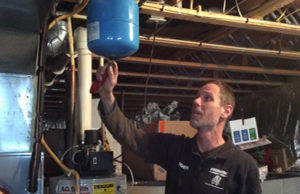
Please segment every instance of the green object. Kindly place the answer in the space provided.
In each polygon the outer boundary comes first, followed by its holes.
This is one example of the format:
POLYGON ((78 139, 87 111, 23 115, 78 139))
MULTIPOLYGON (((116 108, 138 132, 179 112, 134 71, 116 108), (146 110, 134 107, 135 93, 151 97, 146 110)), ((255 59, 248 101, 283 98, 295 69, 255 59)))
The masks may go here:
POLYGON ((249 130, 250 136, 250 140, 254 140, 257 139, 256 129, 254 128, 250 128, 249 130))

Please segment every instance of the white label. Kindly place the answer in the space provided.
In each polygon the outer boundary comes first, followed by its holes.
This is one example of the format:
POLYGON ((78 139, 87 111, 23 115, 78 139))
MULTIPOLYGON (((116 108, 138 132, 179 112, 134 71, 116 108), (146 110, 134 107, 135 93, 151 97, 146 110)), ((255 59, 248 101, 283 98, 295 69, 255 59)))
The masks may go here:
POLYGON ((258 134, 257 126, 255 117, 251 117, 253 118, 244 119, 244 123, 241 119, 229 121, 229 126, 230 126, 232 138, 235 145, 251 142, 255 141, 259 139, 258 134))
MULTIPOLYGON (((61 194, 76 194, 75 190, 76 192, 76 190, 74 185, 70 184, 61 184, 63 185, 59 185, 58 193, 61 194)), ((91 194, 91 192, 88 186, 89 185, 80 185, 80 194, 91 194)))
POLYGON ((88 36, 88 42, 95 40, 98 40, 100 37, 100 25, 98 21, 97 21, 87 24, 88 36))

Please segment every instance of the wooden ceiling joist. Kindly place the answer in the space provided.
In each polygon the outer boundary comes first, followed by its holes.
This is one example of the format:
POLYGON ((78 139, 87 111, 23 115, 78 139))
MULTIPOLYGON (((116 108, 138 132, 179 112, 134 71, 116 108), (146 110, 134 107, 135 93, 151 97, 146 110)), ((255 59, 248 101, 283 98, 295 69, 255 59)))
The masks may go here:
MULTIPOLYGON (((142 88, 149 88, 160 89, 164 89, 181 90, 199 91, 199 87, 195 87, 181 86, 159 85, 154 85, 138 84, 121 83, 118 83, 117 86, 121 87, 125 87, 142 88)), ((234 90, 235 93, 248 93, 253 92, 250 90, 234 90)))
MULTIPOLYGON (((276 58, 281 58, 295 60, 300 60, 300 52, 285 51, 281 51, 253 48, 231 46, 202 42, 182 40, 167 38, 159 37, 155 37, 155 45, 186 49, 197 50, 204 50, 208 51, 217 52, 229 53, 260 56, 276 58)), ((149 37, 141 36, 139 37, 141 45, 142 44, 153 44, 153 37, 149 37)), ((84 19, 86 19, 86 16, 80 15, 74 15, 75 18, 84 19)), ((185 54, 180 53, 179 56, 176 51, 176 55, 178 59, 184 56, 185 54)), ((300 33, 300 26, 299 29, 298 36, 300 33)), ((226 32, 226 28, 221 28, 224 29, 226 32)), ((222 31, 221 33, 226 33, 222 31)), ((219 38, 220 34, 218 34, 219 38)))
MULTIPOLYGON (((167 38, 159 37, 155 37, 155 39, 154 44, 160 46, 179 48, 185 49, 198 50, 202 50, 214 52, 231 53, 236 54, 249 55, 260 56, 278 58, 282 58, 294 60, 300 60, 300 52, 282 51, 271 50, 254 48, 243 47, 233 46, 224 45, 209 43, 192 41, 182 40, 167 38)), ((152 45, 154 37, 150 37, 140 36, 140 42, 141 44, 145 44, 152 45)))
MULTIPOLYGON (((215 70, 219 70, 237 72, 249 73, 266 74, 276 75, 293 76, 300 76, 300 71, 295 70, 273 69, 264 68, 258 67, 243 66, 233 65, 228 65, 210 64, 206 63, 204 64, 195 62, 181 61, 169 60, 157 59, 153 59, 152 57, 151 62, 152 64, 157 65, 175 67, 182 67, 189 68, 202 69, 215 70)), ((150 63, 150 58, 132 57, 125 57, 127 58, 120 59, 120 61, 133 63, 137 63, 147 65, 150 63)))
POLYGON ((238 28, 248 29, 261 31, 272 32, 297 36, 300 36, 300 26, 274 22, 264 20, 260 20, 254 19, 247 17, 241 17, 214 13, 202 11, 193 10, 184 8, 179 8, 171 6, 166 5, 162 5, 151 3, 145 2, 141 7, 140 12, 145 14, 154 15, 170 18, 181 20, 191 21, 203 23, 208 23, 210 24, 226 26, 238 28))
MULTIPOLYGON (((133 77, 146 78, 148 77, 154 79, 167 79, 174 80, 191 81, 206 82, 212 80, 212 78, 210 77, 198 77, 184 76, 176 75, 156 74, 136 73, 130 72, 119 72, 119 76, 133 77)), ((228 83, 237 84, 256 85, 260 85, 277 86, 281 86, 286 84, 284 82, 270 81, 246 80, 238 79, 231 79, 219 78, 215 78, 217 79, 228 83)))
MULTIPOLYGON (((248 13, 243 16, 258 19, 262 18, 262 17, 271 13, 276 10, 281 8, 293 2, 295 0, 276 0, 264 1, 266 0, 261 1, 259 8, 252 10, 254 11, 249 11, 254 8, 252 7, 254 6, 250 4, 253 4, 252 0, 250 1, 246 1, 245 3, 241 4, 241 9, 243 13, 246 12, 248 13)), ((206 33, 197 38, 205 42, 214 42, 223 38, 229 34, 230 34, 236 31, 238 29, 226 27, 222 27, 217 29, 213 32, 206 33)), ((180 59, 184 57, 189 53, 192 52, 188 50, 182 52, 181 50, 176 52, 170 57, 180 59)), ((255 7, 257 4, 254 5, 255 7)))
POLYGON ((139 84, 123 83, 118 83, 117 86, 122 87, 126 87, 143 88, 147 88, 160 89, 164 89, 181 90, 189 90, 196 91, 200 89, 196 87, 179 86, 171 85, 173 86, 167 85, 153 85, 139 84))
MULTIPOLYGON (((135 103, 142 104, 139 102, 143 102, 144 100, 143 96, 134 96, 130 95, 126 96, 125 94, 124 99, 125 101, 126 99, 126 103, 130 102, 131 103, 135 103)), ((163 103, 170 103, 170 100, 173 100, 173 99, 157 97, 155 96, 149 96, 148 98, 147 96, 147 101, 151 101, 163 103)), ((179 98, 174 98, 174 100, 178 100, 180 101, 180 103, 190 104, 191 102, 191 100, 183 98, 181 98, 177 97, 179 98)), ((120 98, 117 98, 120 102, 122 98, 121 96, 117 96, 120 98)), ((118 91, 117 89, 116 91, 118 91)))
POLYGON ((263 0, 256 0, 256 2, 252 0, 249 0, 242 4, 241 4, 240 8, 242 11, 243 13, 243 10, 254 10, 248 14, 244 16, 254 18, 256 19, 259 19, 266 15, 267 15, 281 8, 294 2, 296 0, 267 0, 269 1, 263 0))
MULTIPOLYGON (((159 92, 161 93, 147 93, 147 96, 153 96, 170 97, 176 97, 191 98, 195 98, 195 95, 178 94, 163 93, 159 92)), ((125 95, 142 96, 146 94, 143 92, 128 92, 114 91, 114 94, 119 95, 125 95)))

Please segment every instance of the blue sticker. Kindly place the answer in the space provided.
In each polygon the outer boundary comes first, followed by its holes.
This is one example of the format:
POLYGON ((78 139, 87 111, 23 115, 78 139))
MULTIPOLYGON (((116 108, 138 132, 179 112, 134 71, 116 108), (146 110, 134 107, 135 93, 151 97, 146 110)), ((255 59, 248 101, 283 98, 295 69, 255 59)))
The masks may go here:
POLYGON ((242 137, 243 141, 248 141, 249 139, 249 134, 247 129, 243 129, 242 132, 242 137))
POLYGON ((234 142, 237 143, 241 142, 241 140, 240 131, 235 131, 233 132, 234 138, 234 142))

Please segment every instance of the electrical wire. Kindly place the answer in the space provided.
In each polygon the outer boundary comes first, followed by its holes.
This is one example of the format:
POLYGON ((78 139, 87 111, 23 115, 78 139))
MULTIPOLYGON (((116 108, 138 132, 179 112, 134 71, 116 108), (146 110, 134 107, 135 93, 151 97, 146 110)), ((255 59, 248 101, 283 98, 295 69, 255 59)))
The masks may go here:
POLYGON ((225 13, 226 9, 226 0, 224 0, 223 3, 223 15, 225 13))
POLYGON ((78 172, 76 170, 68 168, 68 167, 63 164, 50 148, 46 142, 43 136, 41 139, 41 142, 45 149, 54 160, 68 175, 73 174, 75 176, 76 184, 75 186, 76 190, 76 194, 80 194, 80 176, 78 172))
MULTIPOLYGON (((283 17, 279 20, 279 22, 284 19, 294 14, 295 13, 300 11, 300 8, 296 10, 283 17)), ((276 21, 277 21, 277 20, 276 19, 276 21)))
POLYGON ((131 186, 134 187, 134 176, 132 171, 130 167, 127 163, 117 160, 113 159, 115 160, 112 160, 122 164, 126 167, 127 167, 127 168, 129 171, 131 178, 132 183, 131 186))
POLYGON ((147 88, 148 84, 150 75, 152 67, 152 60, 155 46, 154 42, 155 43, 156 34, 155 33, 157 29, 158 25, 158 23, 156 23, 155 28, 153 35, 153 39, 151 47, 150 56, 149 65, 146 81, 145 86, 146 84, 144 94, 143 110, 145 109, 147 100, 147 96, 148 86, 147 88))
MULTIPOLYGON (((231 11, 237 7, 237 3, 236 5, 229 9, 225 14, 229 14, 231 11)), ((244 0, 240 2, 239 5, 240 5, 247 1, 248 0, 244 0)))
POLYGON ((80 164, 76 162, 75 159, 76 154, 80 153, 81 151, 82 153, 82 150, 79 150, 75 151, 72 155, 71 160, 73 164, 78 165, 80 164))
POLYGON ((280 22, 283 17, 284 17, 286 12, 287 12, 288 8, 286 8, 280 16, 280 18, 279 16, 276 20, 276 22, 280 22))
POLYGON ((113 159, 115 160, 121 157, 123 155, 121 154, 116 157, 113 159))
POLYGON ((79 145, 75 145, 73 146, 72 146, 65 151, 61 157, 60 160, 63 162, 65 155, 70 151, 75 148, 79 147, 79 145))
POLYGON ((85 0, 81 3, 83 4, 81 4, 70 13, 60 16, 56 18, 49 24, 48 29, 49 30, 59 21, 65 19, 74 15, 80 12, 85 8, 89 1, 90 0, 85 0))
POLYGON ((237 0, 235 0, 236 6, 240 17, 244 17, 243 16, 241 12, 239 4, 237 0))

